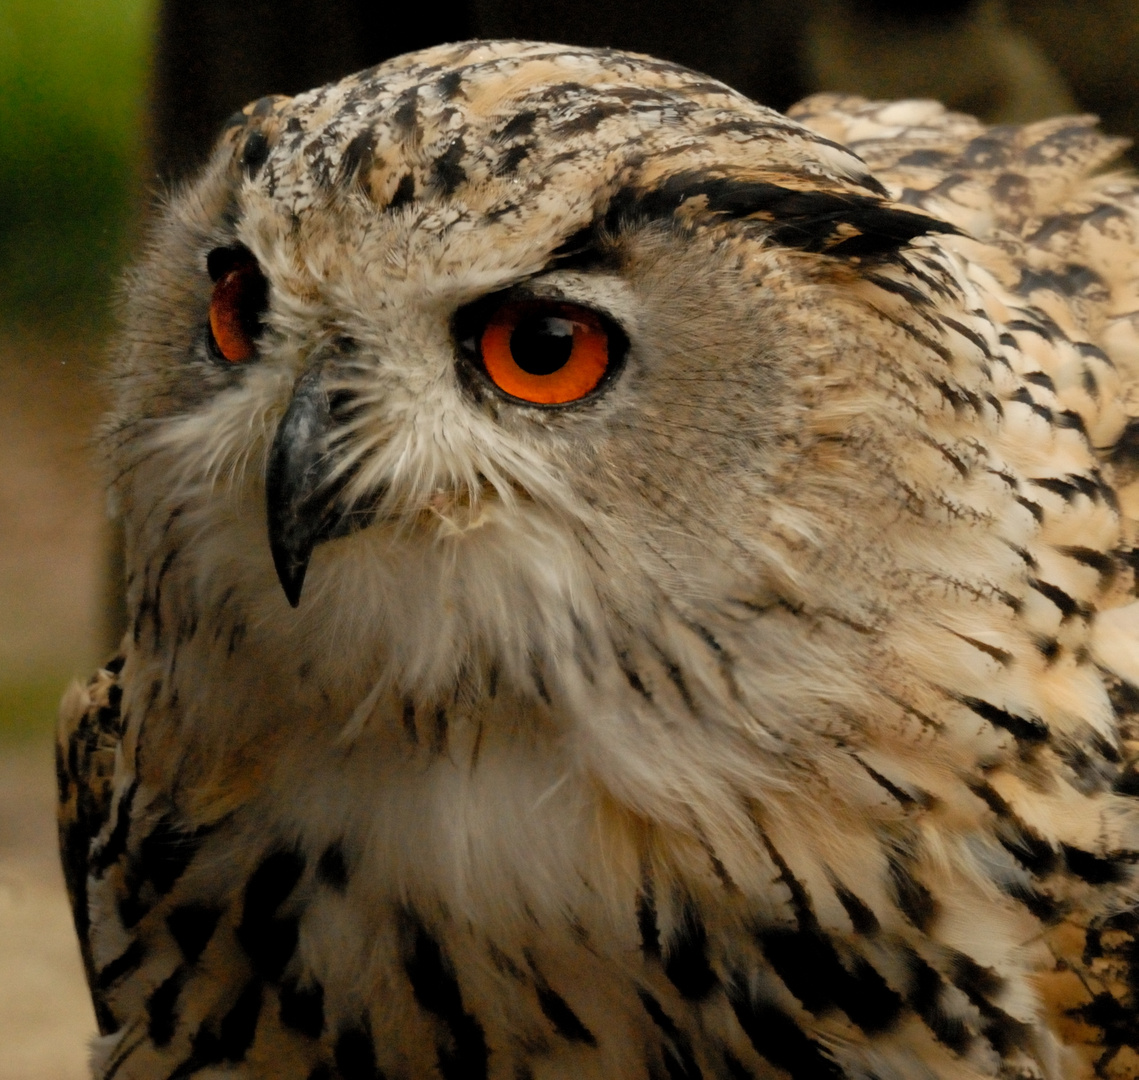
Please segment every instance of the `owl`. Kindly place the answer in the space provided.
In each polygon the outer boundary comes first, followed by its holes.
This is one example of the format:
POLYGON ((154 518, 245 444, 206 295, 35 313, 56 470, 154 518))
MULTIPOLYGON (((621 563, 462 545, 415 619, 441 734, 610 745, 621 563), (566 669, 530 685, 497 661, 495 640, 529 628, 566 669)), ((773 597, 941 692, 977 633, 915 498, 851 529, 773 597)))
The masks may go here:
POLYGON ((91 1055, 99 1080, 278 1078, 282 1080, 1133 1080, 1139 1073, 1139 547, 1139 188, 1105 168, 1121 148, 1085 117, 990 129, 929 102, 813 97, 784 117, 689 69, 617 51, 517 42, 472 42, 417 52, 297 97, 261 99, 229 122, 203 175, 169 200, 128 288, 103 441, 125 535, 129 624, 119 655, 62 703, 58 762, 62 858, 100 1030, 91 1055))

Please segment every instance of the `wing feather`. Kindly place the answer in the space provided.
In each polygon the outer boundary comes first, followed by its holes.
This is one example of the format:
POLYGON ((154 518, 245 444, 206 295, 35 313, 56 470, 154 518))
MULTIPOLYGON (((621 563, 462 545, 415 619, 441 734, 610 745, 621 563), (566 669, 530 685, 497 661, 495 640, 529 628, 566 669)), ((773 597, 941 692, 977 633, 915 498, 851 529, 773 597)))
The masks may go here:
POLYGON ((91 845, 107 821, 112 806, 114 769, 123 730, 121 712, 123 655, 118 655, 98 670, 86 685, 74 682, 61 703, 57 728, 56 767, 59 796, 57 823, 63 871, 88 982, 94 998, 101 1031, 108 1032, 111 1020, 100 1014, 90 936, 91 919, 88 902, 88 885, 91 845))

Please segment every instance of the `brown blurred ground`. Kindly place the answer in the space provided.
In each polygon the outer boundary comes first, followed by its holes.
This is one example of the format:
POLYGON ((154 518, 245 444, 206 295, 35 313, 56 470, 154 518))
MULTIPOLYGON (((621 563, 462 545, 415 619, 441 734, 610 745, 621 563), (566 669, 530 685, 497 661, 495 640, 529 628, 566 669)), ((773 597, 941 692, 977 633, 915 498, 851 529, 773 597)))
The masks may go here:
POLYGON ((99 474, 92 453, 92 429, 104 409, 95 372, 99 365, 100 345, 81 342, 0 335, 0 602, 0 668, 6 681, 31 686, 62 671, 82 672, 92 661, 96 626, 95 591, 98 587, 103 498, 99 474))
POLYGON ((0 711, 4 736, 0 742, 0 1080, 79 1080, 86 1075, 86 1042, 95 1029, 56 853, 51 729, 55 704, 67 681, 92 666, 101 570, 102 496, 89 449, 91 424, 102 409, 91 387, 92 347, 64 342, 0 336, 0 711))
POLYGON ((54 798, 50 748, 43 740, 0 750, 0 973, 0 1080, 82 1080, 86 1075, 86 1043, 95 1028, 54 846, 53 809, 54 798))

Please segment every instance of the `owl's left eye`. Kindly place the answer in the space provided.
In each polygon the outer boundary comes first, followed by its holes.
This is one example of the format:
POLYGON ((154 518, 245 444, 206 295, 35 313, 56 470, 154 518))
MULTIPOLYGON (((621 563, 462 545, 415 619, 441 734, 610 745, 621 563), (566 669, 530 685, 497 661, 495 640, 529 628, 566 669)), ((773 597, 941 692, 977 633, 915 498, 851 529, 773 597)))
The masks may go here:
POLYGON ((268 284, 251 252, 242 246, 230 248, 216 248, 208 254, 207 267, 214 284, 209 310, 207 338, 210 351, 217 359, 233 364, 243 363, 255 356, 257 339, 262 329, 261 318, 268 305, 268 284))

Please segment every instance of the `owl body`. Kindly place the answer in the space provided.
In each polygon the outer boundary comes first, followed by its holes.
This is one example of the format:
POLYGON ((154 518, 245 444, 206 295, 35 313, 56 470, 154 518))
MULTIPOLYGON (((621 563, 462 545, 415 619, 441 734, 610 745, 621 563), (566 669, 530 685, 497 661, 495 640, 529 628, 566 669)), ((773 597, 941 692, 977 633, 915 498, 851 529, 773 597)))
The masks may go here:
POLYGON ((126 534, 130 622, 121 657, 64 701, 60 733, 61 850, 100 1025, 96 1077, 535 1077, 955 1080, 1136 1076, 1134 860, 1139 848, 1132 714, 1139 686, 1139 608, 1134 605, 1137 227, 1134 181, 1097 172, 1119 149, 1083 118, 993 131, 927 103, 811 98, 788 120, 697 74, 641 56, 547 45, 478 42, 415 53, 307 95, 256 102, 230 124, 205 175, 171 202, 131 283, 105 439, 126 534))

